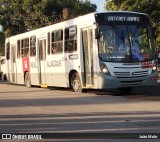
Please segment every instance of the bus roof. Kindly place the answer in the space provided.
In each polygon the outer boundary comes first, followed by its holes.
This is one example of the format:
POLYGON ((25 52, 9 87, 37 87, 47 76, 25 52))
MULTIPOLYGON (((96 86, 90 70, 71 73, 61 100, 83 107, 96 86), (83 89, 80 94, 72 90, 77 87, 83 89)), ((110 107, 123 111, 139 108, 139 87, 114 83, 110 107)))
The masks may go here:
POLYGON ((94 14, 95 16, 95 14, 106 13, 132 13, 146 15, 147 17, 147 14, 143 13, 136 12, 126 11, 107 11, 103 12, 95 12, 80 16, 76 17, 76 18, 61 22, 50 25, 43 27, 41 27, 41 28, 29 31, 27 31, 27 32, 16 35, 6 38, 6 42, 9 42, 9 39, 12 38, 14 39, 15 38, 23 39, 24 38, 28 36, 28 37, 43 33, 46 33, 52 30, 50 29, 53 28, 53 30, 58 30, 62 28, 62 27, 64 28, 76 25, 77 24, 81 25, 79 24, 83 23, 81 24, 88 22, 96 23, 95 22, 94 14))
POLYGON ((128 13, 139 14, 148 16, 148 14, 139 12, 129 11, 106 11, 102 12, 96 12, 96 14, 103 13, 128 13))

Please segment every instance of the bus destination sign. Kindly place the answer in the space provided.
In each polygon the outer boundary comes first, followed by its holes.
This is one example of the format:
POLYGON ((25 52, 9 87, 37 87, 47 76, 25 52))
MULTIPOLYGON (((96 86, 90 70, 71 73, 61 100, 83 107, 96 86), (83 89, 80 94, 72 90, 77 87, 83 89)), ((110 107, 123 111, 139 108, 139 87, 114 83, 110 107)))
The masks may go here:
POLYGON ((139 22, 140 21, 140 17, 135 17, 137 16, 133 17, 129 17, 125 16, 127 17, 123 16, 105 16, 105 20, 108 21, 125 21, 129 22, 127 21, 131 22, 131 21, 135 22, 139 22))
POLYGON ((112 12, 110 13, 99 13, 95 15, 96 21, 97 23, 102 24, 109 24, 107 23, 114 24, 134 24, 141 23, 143 22, 144 24, 149 23, 148 18, 148 16, 144 14, 128 13, 117 13, 112 12))

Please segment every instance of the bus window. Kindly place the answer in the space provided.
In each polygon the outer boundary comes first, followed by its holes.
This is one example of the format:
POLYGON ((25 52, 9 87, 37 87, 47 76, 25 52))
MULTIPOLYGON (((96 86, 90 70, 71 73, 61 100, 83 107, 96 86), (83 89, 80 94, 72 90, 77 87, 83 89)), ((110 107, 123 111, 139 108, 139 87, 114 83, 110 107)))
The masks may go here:
POLYGON ((10 58, 10 42, 8 42, 7 45, 6 55, 6 59, 9 60, 10 58))
POLYGON ((30 36, 30 56, 36 56, 36 36, 32 36, 31 38, 30 36))
POLYGON ((63 30, 60 30, 52 32, 52 44, 51 53, 53 54, 58 53, 62 53, 63 49, 63 30))
POLYGON ((47 35, 48 41, 48 56, 50 53, 50 33, 49 31, 47 35))
POLYGON ((17 43, 17 59, 21 58, 20 57, 20 40, 18 40, 17 43))
POLYGON ((70 27, 65 29, 65 52, 72 52, 77 50, 77 29, 74 25, 74 27, 70 27))
POLYGON ((29 53, 29 38, 25 38, 27 39, 23 39, 21 43, 22 47, 21 45, 21 56, 24 57, 28 57, 29 53))

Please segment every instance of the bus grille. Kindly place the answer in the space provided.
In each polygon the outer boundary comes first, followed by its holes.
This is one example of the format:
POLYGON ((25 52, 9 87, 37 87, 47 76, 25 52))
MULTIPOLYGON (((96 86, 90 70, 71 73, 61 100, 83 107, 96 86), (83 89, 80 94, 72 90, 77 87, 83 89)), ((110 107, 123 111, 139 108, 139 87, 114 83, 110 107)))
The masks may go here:
POLYGON ((115 70, 114 74, 116 77, 117 78, 132 78, 143 77, 148 76, 148 71, 147 70, 145 71, 137 71, 123 72, 116 72, 115 70))
POLYGON ((133 85, 138 85, 142 84, 143 80, 135 80, 133 81, 119 81, 124 85, 130 85, 128 84, 133 85))

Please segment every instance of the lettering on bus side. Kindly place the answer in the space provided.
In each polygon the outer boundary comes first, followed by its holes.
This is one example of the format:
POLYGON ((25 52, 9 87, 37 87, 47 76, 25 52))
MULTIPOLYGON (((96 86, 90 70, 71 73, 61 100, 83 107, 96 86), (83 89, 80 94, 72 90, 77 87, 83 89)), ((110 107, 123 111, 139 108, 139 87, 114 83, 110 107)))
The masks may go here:
POLYGON ((54 60, 52 61, 47 61, 47 67, 61 67, 61 60, 54 60))
POLYGON ((70 61, 71 60, 76 59, 78 59, 78 54, 72 54, 70 55, 69 56, 70 61))
POLYGON ((36 62, 30 62, 30 67, 33 68, 37 68, 37 66, 36 62))

